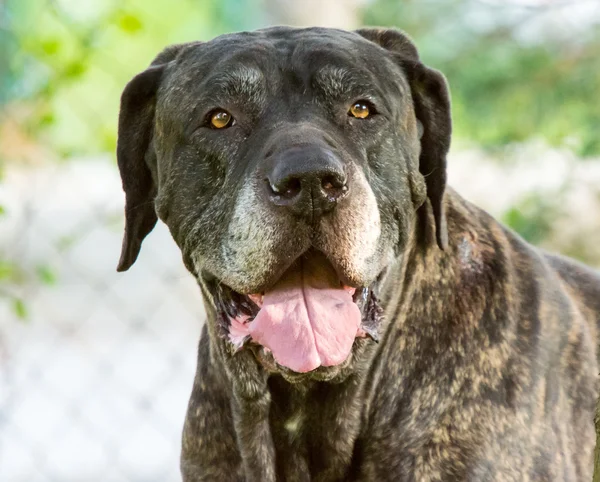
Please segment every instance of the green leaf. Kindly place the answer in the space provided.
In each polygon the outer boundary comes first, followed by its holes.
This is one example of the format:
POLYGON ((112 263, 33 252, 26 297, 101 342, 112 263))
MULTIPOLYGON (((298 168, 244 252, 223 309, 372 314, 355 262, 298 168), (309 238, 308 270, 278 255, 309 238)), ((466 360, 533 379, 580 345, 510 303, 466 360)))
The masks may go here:
POLYGON ((56 275, 50 267, 46 265, 39 265, 36 269, 38 276, 43 283, 47 285, 52 285, 56 284, 57 279, 56 275))
POLYGON ((100 136, 101 144, 105 151, 110 152, 114 152, 116 148, 117 142, 116 129, 111 125, 111 129, 105 128, 101 130, 100 136))
POLYGON ((26 306, 23 300, 19 298, 14 298, 12 303, 13 307, 13 310, 15 314, 20 320, 24 320, 27 318, 28 314, 26 306))
POLYGON ((78 235, 74 234, 70 234, 60 237, 56 244, 57 249, 61 252, 63 252, 71 248, 77 241, 79 237, 78 235))
POLYGON ((0 216, 2 216, 6 214, 6 208, 5 210, 4 206, 0 205, 0 216))
POLYGON ((14 264, 6 261, 1 261, 0 259, 0 281, 5 280, 9 280, 15 277, 16 271, 14 264))
POLYGON ((123 13, 118 20, 118 24, 121 29, 126 32, 131 34, 136 33, 143 29, 143 25, 140 19, 136 16, 130 13, 123 13))
POLYGON ((84 62, 80 61, 73 61, 65 68, 64 73, 65 78, 72 79, 80 77, 86 70, 86 66, 84 62))
POLYGON ((49 39, 42 42, 41 45, 43 52, 47 55, 53 55, 57 53, 59 49, 60 45, 60 44, 59 40, 55 39, 49 39))
POLYGON ((54 113, 50 112, 43 112, 38 119, 38 123, 40 127, 47 127, 55 123, 56 119, 54 113))

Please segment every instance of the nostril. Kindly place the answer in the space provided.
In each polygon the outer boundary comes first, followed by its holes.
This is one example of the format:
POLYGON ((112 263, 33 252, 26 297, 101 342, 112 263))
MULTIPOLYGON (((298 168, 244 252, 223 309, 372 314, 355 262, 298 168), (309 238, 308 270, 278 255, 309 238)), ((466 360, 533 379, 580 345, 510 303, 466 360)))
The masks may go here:
POLYGON ((292 198, 299 194, 302 187, 299 178, 291 178, 280 182, 274 183, 268 179, 267 180, 268 185, 272 194, 275 195, 287 198, 292 198))
POLYGON ((329 175, 322 178, 321 184, 324 190, 342 189, 345 185, 345 183, 339 176, 333 175, 329 175))
POLYGON ((283 195, 287 197, 293 197, 298 194, 301 190, 301 184, 300 180, 296 178, 292 178, 285 183, 283 195))
POLYGON ((332 202, 335 203, 345 197, 348 192, 348 186, 346 180, 344 176, 334 175, 327 175, 322 178, 321 182, 322 192, 328 202, 332 202))

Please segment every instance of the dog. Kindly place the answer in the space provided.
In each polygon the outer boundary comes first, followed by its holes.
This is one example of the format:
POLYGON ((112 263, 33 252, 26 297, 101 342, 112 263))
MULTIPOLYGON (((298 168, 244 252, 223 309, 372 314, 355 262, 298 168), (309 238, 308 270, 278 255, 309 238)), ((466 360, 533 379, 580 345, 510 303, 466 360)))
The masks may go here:
POLYGON ((597 333, 600 320, 600 275, 575 261, 538 250, 446 186, 446 159, 451 139, 450 95, 444 75, 422 64, 413 42, 399 30, 371 28, 351 32, 331 29, 275 27, 168 47, 124 88, 119 116, 117 158, 126 197, 125 233, 118 271, 125 271, 136 261, 142 242, 161 218, 181 250, 184 264, 199 282, 207 314, 199 345, 197 370, 183 431, 181 465, 183 481, 591 481, 595 435, 593 419, 598 392, 597 333))

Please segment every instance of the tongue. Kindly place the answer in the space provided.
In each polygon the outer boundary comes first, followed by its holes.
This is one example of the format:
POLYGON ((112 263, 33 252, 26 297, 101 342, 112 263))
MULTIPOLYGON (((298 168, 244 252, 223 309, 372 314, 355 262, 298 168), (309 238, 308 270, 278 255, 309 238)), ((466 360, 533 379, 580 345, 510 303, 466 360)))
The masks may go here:
POLYGON ((288 270, 278 282, 264 295, 262 308, 256 317, 249 325, 249 332, 254 341, 269 349, 278 363, 297 372, 308 372, 320 366, 333 366, 342 363, 350 353, 361 322, 361 314, 350 293, 340 287, 340 281, 331 264, 322 256, 311 256, 310 259, 304 259, 288 270))

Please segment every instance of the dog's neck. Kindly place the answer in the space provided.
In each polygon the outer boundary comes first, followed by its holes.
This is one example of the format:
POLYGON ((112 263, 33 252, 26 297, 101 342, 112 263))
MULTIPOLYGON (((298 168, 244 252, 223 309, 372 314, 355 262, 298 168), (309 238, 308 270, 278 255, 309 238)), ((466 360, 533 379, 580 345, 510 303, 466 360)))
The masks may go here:
MULTIPOLYGON (((414 223, 412 236, 404 253, 390 268, 381 285, 380 297, 385 316, 382 332, 382 344, 387 343, 386 337, 398 339, 415 330, 414 337, 423 338, 421 331, 434 333, 438 336, 451 336, 461 330, 474 330, 483 314, 461 310, 460 306, 476 306, 483 310, 490 299, 500 295, 491 288, 490 279, 504 281, 506 276, 504 265, 510 261, 505 258, 509 242, 503 227, 486 213, 464 200, 450 188, 446 196, 445 206, 448 223, 449 246, 443 251, 436 245, 434 224, 430 206, 426 203, 418 211, 414 223)), ((414 346, 415 353, 423 347, 414 346)))
POLYGON ((378 289, 378 296, 385 313, 384 324, 381 328, 381 334, 385 335, 389 327, 389 320, 397 320, 402 311, 407 315, 409 310, 401 309, 412 291, 421 284, 430 282, 423 275, 427 268, 438 267, 443 259, 451 259, 453 247, 449 246, 446 252, 442 251, 436 244, 435 227, 431 206, 427 200, 417 211, 411 227, 410 235, 404 250, 387 269, 378 289))

